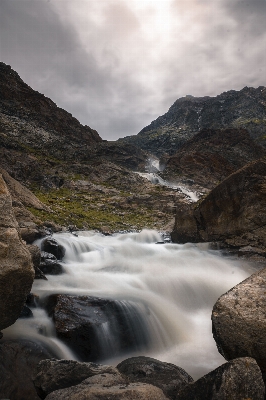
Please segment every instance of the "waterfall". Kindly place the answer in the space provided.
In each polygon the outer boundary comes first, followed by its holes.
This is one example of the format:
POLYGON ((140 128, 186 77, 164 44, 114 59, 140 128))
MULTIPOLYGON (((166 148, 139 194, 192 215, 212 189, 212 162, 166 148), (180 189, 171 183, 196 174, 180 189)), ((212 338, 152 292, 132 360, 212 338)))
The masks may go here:
MULTIPOLYGON (((63 263, 65 273, 61 275, 48 275, 48 280, 35 280, 32 291, 42 299, 51 294, 57 293, 92 296, 114 300, 115 307, 123 317, 122 322, 123 327, 130 336, 132 346, 129 350, 131 354, 149 356, 173 363, 183 368, 195 378, 199 377, 221 364, 224 360, 217 350, 211 331, 211 310, 219 296, 250 275, 253 271, 249 265, 222 255, 219 251, 210 250, 206 245, 162 243, 162 237, 157 231, 144 230, 140 232, 120 233, 109 236, 105 236, 96 232, 78 232, 77 236, 67 233, 54 234, 54 238, 65 247, 66 251, 63 263)), ((56 338, 53 323, 43 309, 33 309, 34 318, 30 320, 19 319, 14 325, 3 332, 6 336, 32 337, 47 344, 60 358, 75 358, 74 354, 56 338)), ((101 354, 101 361, 114 363, 128 357, 122 350, 121 339, 117 319, 95 327, 101 354)))

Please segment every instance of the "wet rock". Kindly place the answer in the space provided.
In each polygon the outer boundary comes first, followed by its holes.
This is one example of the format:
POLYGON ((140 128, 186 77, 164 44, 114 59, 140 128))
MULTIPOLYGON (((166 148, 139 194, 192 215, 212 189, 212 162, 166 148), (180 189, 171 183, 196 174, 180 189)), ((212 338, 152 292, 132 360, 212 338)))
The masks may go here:
POLYGON ((30 292, 34 276, 34 272, 29 251, 20 238, 18 231, 18 225, 13 215, 12 208, 11 198, 4 181, 0 174, 0 258, 1 262, 0 281, 0 329, 4 329, 14 323, 19 316, 25 302, 27 294, 30 292))
POLYGON ((20 318, 32 318, 33 316, 33 314, 31 310, 25 305, 24 305, 19 317, 20 318))
POLYGON ((30 293, 27 297, 26 301, 26 305, 33 308, 36 308, 39 300, 39 296, 33 293, 30 293))
POLYGON ((56 390, 65 388, 79 384, 84 380, 95 375, 100 376, 100 374, 119 375, 119 373, 117 369, 111 366, 92 363, 85 363, 69 360, 62 360, 48 359, 40 362, 37 367, 37 374, 34 380, 34 384, 36 388, 38 395, 43 399, 50 393, 56 390))
POLYGON ((47 238, 43 240, 41 244, 41 250, 54 255, 58 260, 62 260, 65 254, 65 248, 61 245, 53 238, 47 238))
POLYGON ((41 254, 41 261, 39 267, 42 273, 49 275, 58 275, 63 273, 64 271, 62 265, 58 262, 56 258, 53 254, 42 251, 41 254))
MULTIPOLYGON (((84 361, 96 361, 104 357, 113 357, 124 352, 131 351, 148 347, 150 341, 148 336, 145 318, 138 310, 137 306, 131 302, 122 301, 124 302, 87 296, 78 296, 57 294, 50 296, 46 300, 44 305, 48 311, 49 315, 53 317, 57 336, 62 340, 84 361)), ((147 313, 148 316, 149 310, 145 309, 147 313)))
POLYGON ((140 356, 130 358, 123 361, 116 366, 119 372, 127 376, 130 382, 138 382, 147 383, 159 387, 163 391, 165 395, 171 399, 175 399, 176 392, 188 384, 188 383, 193 382, 193 378, 189 375, 181 368, 172 364, 160 361, 149 357, 140 356))
POLYGON ((187 213, 184 217, 180 218, 179 213, 177 216, 174 229, 171 236, 174 242, 181 242, 185 232, 187 237, 193 242, 202 241, 221 241, 226 243, 231 246, 245 246, 250 245, 261 249, 265 249, 266 237, 266 216, 265 212, 266 204, 266 162, 260 160, 249 164, 228 177, 211 191, 205 198, 196 205, 192 212, 187 213))
POLYGON ((48 259, 46 259, 45 262, 41 262, 39 268, 44 274, 51 275, 58 275, 63 273, 63 268, 61 264, 56 261, 48 259))
POLYGON ((38 343, 26 340, 8 340, 6 341, 1 341, 0 346, 0 395, 1 399, 20 400, 39 400, 40 398, 37 394, 33 382, 33 378, 37 372, 37 364, 42 360, 53 357, 53 355, 40 344, 38 343))
POLYGON ((121 377, 113 376, 109 377, 108 374, 106 376, 89 378, 78 385, 65 389, 55 391, 46 397, 47 400, 64 400, 68 399, 75 400, 85 399, 110 400, 167 400, 167 398, 159 388, 145 383, 133 383, 129 384, 121 377), (94 383, 95 381, 97 381, 101 383, 94 383))
POLYGON ((239 358, 224 364, 195 382, 188 385, 177 394, 176 400, 211 400, 215 399, 220 400, 228 399, 241 400, 245 399, 254 400, 264 400, 265 388, 260 370, 255 360, 247 357, 245 358, 239 358))
POLYGON ((241 283, 237 285, 219 298, 213 307, 212 316, 213 335, 220 353, 228 360, 239 357, 251 357, 255 359, 260 367, 266 378, 266 338, 265 334, 266 326, 265 310, 266 296, 265 285, 266 287, 266 269, 264 269, 252 275, 241 283))
POLYGON ((47 280, 46 276, 44 274, 40 268, 41 258, 41 252, 38 246, 34 245, 27 245, 27 247, 31 255, 31 257, 33 264, 35 272, 35 278, 33 279, 42 279, 47 280))

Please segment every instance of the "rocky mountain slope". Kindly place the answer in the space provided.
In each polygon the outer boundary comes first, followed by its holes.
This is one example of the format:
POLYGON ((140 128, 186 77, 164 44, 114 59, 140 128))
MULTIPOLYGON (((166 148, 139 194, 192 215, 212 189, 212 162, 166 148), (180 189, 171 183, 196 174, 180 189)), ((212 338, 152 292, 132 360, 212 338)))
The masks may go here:
POLYGON ((185 201, 185 196, 168 188, 162 188, 152 184, 134 172, 145 171, 148 155, 131 144, 103 141, 96 131, 87 126, 82 126, 72 115, 61 109, 51 100, 28 86, 10 66, 0 62, 0 166, 4 178, 11 192, 16 216, 20 226, 24 230, 37 225, 55 226, 59 224, 64 226, 73 225, 95 229, 112 230, 147 227, 163 227, 173 219, 173 211, 176 201, 185 201), (12 187, 20 188, 15 193, 12 187))
POLYGON ((187 96, 176 100, 167 113, 159 117, 149 125, 140 131, 137 135, 124 138, 119 140, 120 142, 133 144, 151 153, 160 157, 166 153, 172 155, 187 141, 192 138, 195 134, 204 129, 243 128, 247 129, 251 136, 256 142, 265 146, 266 142, 265 127, 266 129, 266 88, 262 86, 257 88, 250 88, 246 87, 239 91, 230 90, 215 97, 199 97, 187 96))
POLYGON ((186 142, 176 153, 168 159, 163 176, 167 179, 175 181, 179 177, 190 179, 207 188, 212 188, 232 173, 244 166, 248 163, 266 156, 266 149, 252 139, 250 135, 246 129, 238 128, 228 128, 226 129, 204 129, 198 133, 191 139, 186 142))

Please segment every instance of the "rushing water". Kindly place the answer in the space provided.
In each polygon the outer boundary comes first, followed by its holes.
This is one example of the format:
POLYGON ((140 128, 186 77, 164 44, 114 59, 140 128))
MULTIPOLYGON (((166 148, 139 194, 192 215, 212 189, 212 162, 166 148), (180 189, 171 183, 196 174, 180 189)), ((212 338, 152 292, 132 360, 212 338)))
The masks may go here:
POLYGON ((187 198, 189 201, 193 202, 197 202, 199 199, 198 194, 194 192, 184 185, 176 184, 177 183, 172 183, 163 179, 156 173, 144 173, 138 172, 138 174, 148 180, 152 183, 154 184, 158 184, 162 186, 165 186, 172 189, 181 191, 187 198))
MULTIPOLYGON (((177 365, 183 368, 195 378, 201 376, 224 362, 217 350, 211 331, 211 310, 218 297, 251 274, 252 270, 238 261, 223 257, 218 251, 209 251, 207 245, 202 245, 162 243, 162 238, 157 231, 145 230, 139 233, 128 233, 106 236, 93 232, 80 232, 75 236, 69 233, 55 234, 54 238, 66 248, 66 254, 63 263, 65 274, 55 276, 49 275, 47 281, 35 280, 32 291, 42 297, 55 293, 82 294, 117 300, 121 308, 132 310, 132 317, 127 320, 138 341, 138 336, 146 336, 147 345, 140 348, 135 353, 154 357, 177 365)), ((19 320, 11 327, 5 330, 5 334, 18 337, 29 336, 42 341, 62 358, 72 358, 76 357, 55 337, 53 323, 42 309, 33 309, 35 319, 27 320, 19 320)), ((102 346, 108 348, 116 359, 102 361, 115 364, 120 360, 118 355, 115 334, 109 326, 103 324, 99 330, 102 346)), ((128 356, 123 355, 122 360, 128 356)), ((110 351, 106 357, 110 357, 110 351)))

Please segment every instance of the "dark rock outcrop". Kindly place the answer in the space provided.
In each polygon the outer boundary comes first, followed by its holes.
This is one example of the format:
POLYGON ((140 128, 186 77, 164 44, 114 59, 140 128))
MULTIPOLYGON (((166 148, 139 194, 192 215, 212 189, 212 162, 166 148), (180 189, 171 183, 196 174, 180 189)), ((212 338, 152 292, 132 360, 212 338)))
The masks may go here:
POLYGON ((123 302, 87 296, 64 295, 60 294, 50 296, 46 301, 45 307, 53 318, 57 335, 62 340, 84 361, 97 361, 102 358, 115 356, 124 352, 143 348, 148 346, 149 342, 145 318, 140 315, 136 307, 130 302, 123 302), (106 327, 108 327, 108 331, 106 334, 106 327))
POLYGON ((254 274, 241 283, 236 286, 220 297, 214 305, 212 315, 213 335, 220 353, 228 360, 239 357, 251 357, 256 360, 262 371, 265 379, 266 377, 266 339, 265 334, 266 324, 265 311, 266 293, 265 289, 266 285, 266 269, 264 269, 254 274))
POLYGON ((52 254, 56 257, 57 260, 62 260, 65 254, 65 248, 61 245, 53 238, 45 238, 41 243, 41 250, 44 252, 52 254))
POLYGON ((221 241, 233 246, 245 246, 249 245, 263 249, 265 249, 266 237, 266 216, 265 212, 266 204, 266 162, 259 160, 256 162, 251 163, 229 176, 220 184, 213 189, 203 200, 198 202, 194 209, 189 210, 187 214, 181 218, 176 218, 174 229, 171 236, 174 242, 184 242, 184 240, 193 242, 202 241, 221 241))
MULTIPOLYGON (((63 269, 62 265, 59 263, 57 259, 53 254, 42 251, 41 254, 41 259, 40 261, 39 268, 44 274, 57 275, 62 274, 64 270, 63 269)), ((57 251, 56 251, 57 253, 59 252, 57 251)))
POLYGON ((28 295, 31 289, 34 277, 34 271, 30 254, 26 246, 22 241, 18 232, 18 225, 13 214, 12 207, 11 198, 4 181, 0 174, 0 262, 0 329, 4 329, 14 323, 19 316, 28 295))
POLYGON ((40 362, 37 367, 37 374, 34 380, 34 384, 36 388, 38 395, 43 399, 50 393, 58 389, 62 389, 76 385, 88 378, 95 375, 105 374, 118 375, 119 373, 117 369, 111 366, 91 363, 82 363, 77 361, 67 360, 62 360, 48 359, 40 362))
POLYGON ((187 96, 179 99, 170 107, 169 111, 155 120, 149 125, 140 131, 138 135, 126 137, 118 141, 136 145, 142 149, 160 157, 166 153, 173 155, 180 147, 197 133, 203 129, 246 128, 254 140, 265 146, 266 108, 265 109, 266 100, 266 88, 262 86, 257 88, 250 88, 246 87, 239 91, 230 90, 215 97, 199 97, 187 96))
POLYGON ((190 375, 189 375, 181 368, 172 364, 160 361, 149 357, 140 356, 130 358, 123 361, 117 365, 117 368, 121 374, 127 376, 130 382, 138 382, 147 383, 159 387, 163 391, 165 395, 171 399, 175 399, 177 391, 178 391, 189 383, 194 381, 190 375))
POLYGON ((33 379, 37 372, 37 366, 40 361, 53 357, 53 355, 39 344, 28 340, 22 340, 18 341, 14 340, 0 341, 0 397, 12 400, 39 400, 40 398, 37 394, 33 383, 33 379))
POLYGON ((168 179, 173 180, 181 175, 183 180, 186 176, 201 185, 208 188, 212 188, 232 173, 243 167, 248 163, 259 159, 266 155, 266 150, 255 142, 250 136, 247 130, 230 128, 221 130, 205 129, 200 132, 182 146, 175 155, 169 158, 163 176, 168 179))
POLYGON ((253 400, 264 400, 265 388, 262 378, 260 369, 254 359, 246 357, 248 358, 239 358, 224 364, 195 382, 188 385, 177 394, 176 400, 214 400, 212 399, 223 400, 227 399, 240 400, 246 399, 253 400))

